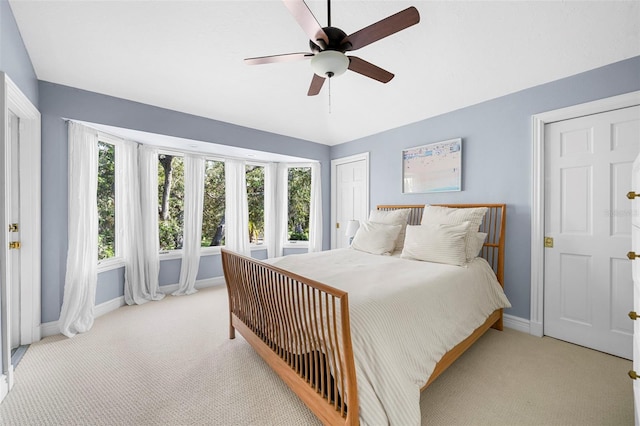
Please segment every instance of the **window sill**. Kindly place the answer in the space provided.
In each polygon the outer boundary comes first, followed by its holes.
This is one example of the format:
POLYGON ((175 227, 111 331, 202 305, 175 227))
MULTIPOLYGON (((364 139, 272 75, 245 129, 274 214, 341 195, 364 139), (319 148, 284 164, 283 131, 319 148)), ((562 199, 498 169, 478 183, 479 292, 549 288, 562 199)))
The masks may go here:
POLYGON ((283 248, 300 248, 300 249, 309 247, 309 245, 308 241, 289 241, 283 245, 283 248))
POLYGON ((113 257, 115 258, 106 259, 99 262, 97 266, 97 274, 108 271, 124 267, 125 265, 124 260, 119 257, 113 257))
POLYGON ((182 250, 171 250, 173 251, 160 252, 159 255, 159 260, 161 261, 170 260, 181 259, 182 257, 182 250))

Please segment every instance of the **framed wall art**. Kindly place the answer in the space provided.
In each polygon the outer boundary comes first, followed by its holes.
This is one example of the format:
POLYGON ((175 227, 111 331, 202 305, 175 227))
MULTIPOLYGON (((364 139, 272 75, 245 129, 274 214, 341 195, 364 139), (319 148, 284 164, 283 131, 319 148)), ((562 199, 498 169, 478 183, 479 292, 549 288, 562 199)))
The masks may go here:
POLYGON ((438 192, 461 191, 462 175, 462 139, 458 138, 402 150, 402 193, 427 193, 438 192))

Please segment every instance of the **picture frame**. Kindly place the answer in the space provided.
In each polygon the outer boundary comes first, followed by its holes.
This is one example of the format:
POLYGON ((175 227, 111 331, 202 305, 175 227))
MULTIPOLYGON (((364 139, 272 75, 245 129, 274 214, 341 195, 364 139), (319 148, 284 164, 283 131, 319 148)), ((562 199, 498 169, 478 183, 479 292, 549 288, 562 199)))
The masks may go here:
POLYGON ((462 190, 462 138, 457 138, 428 144, 402 150, 402 194, 419 193, 453 192, 462 190))

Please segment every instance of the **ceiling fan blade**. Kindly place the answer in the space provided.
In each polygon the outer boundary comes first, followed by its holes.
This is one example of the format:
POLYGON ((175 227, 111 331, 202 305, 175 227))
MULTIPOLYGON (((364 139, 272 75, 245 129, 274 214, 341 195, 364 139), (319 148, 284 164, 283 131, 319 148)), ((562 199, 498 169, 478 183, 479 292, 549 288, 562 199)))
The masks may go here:
POLYGON ((318 95, 324 83, 325 79, 325 78, 322 77, 317 75, 318 74, 313 74, 313 79, 312 79, 310 87, 307 94, 309 96, 313 96, 318 95))
POLYGON ((273 63, 289 62, 301 60, 308 59, 315 55, 311 53, 292 53, 288 54, 284 54, 268 56, 261 57, 247 58, 243 61, 248 65, 253 65, 273 63))
POLYGON ((419 11, 413 6, 366 27, 346 37, 342 42, 342 44, 350 43, 346 50, 356 50, 409 27, 418 23, 420 20, 419 11))
POLYGON ((283 2, 300 26, 311 40, 315 43, 323 50, 329 42, 329 40, 327 35, 303 0, 283 0, 283 2), (322 42, 318 42, 317 40, 322 40, 322 42), (324 42, 324 46, 320 45, 324 42))
POLYGON ((395 75, 385 70, 362 59, 354 56, 349 56, 349 64, 348 69, 355 72, 370 78, 374 79, 383 83, 388 83, 395 75))

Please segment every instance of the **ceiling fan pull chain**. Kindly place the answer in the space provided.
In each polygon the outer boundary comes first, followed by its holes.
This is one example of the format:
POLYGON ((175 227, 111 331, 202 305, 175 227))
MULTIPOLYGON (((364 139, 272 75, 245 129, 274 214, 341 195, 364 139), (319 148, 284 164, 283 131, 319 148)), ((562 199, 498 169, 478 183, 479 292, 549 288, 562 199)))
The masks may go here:
POLYGON ((329 101, 329 114, 331 114, 331 78, 328 78, 328 83, 329 101))

